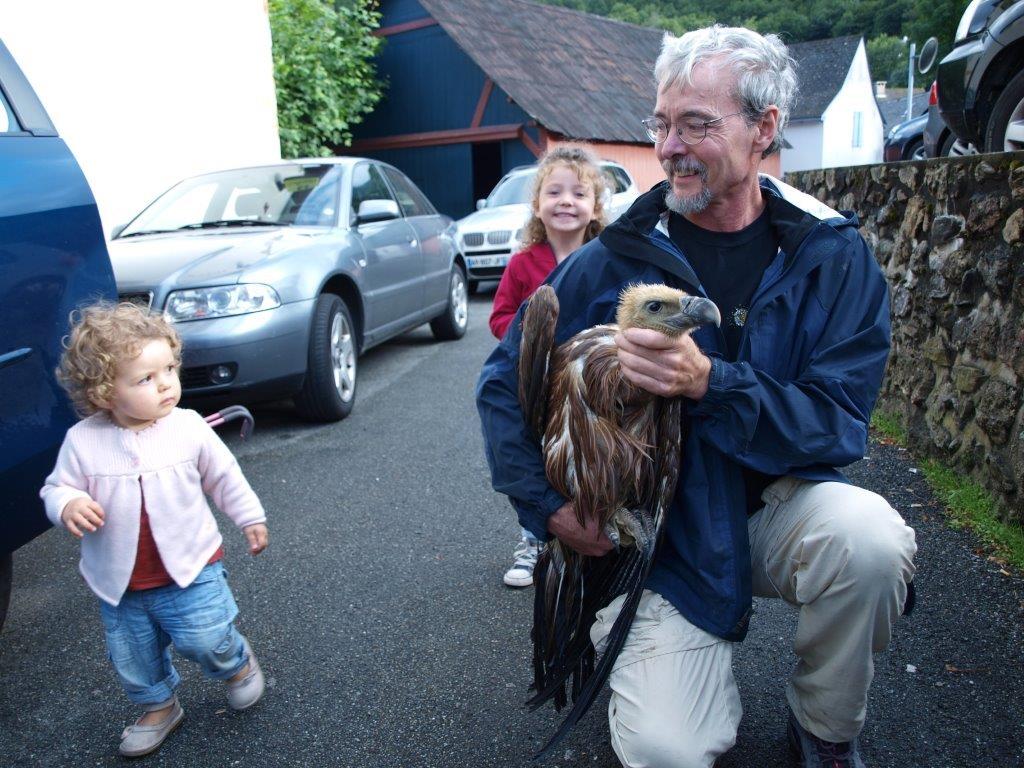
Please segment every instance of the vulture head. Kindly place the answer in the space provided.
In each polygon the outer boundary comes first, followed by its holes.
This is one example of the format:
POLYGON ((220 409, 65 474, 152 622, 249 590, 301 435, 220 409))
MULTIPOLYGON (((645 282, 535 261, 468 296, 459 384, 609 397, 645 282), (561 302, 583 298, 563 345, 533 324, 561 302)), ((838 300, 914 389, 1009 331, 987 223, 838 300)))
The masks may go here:
POLYGON ((708 324, 720 325, 720 313, 716 305, 708 299, 689 295, 683 291, 660 284, 634 284, 625 288, 620 296, 616 317, 616 321, 620 328, 646 328, 672 336, 688 334, 700 326, 708 324))

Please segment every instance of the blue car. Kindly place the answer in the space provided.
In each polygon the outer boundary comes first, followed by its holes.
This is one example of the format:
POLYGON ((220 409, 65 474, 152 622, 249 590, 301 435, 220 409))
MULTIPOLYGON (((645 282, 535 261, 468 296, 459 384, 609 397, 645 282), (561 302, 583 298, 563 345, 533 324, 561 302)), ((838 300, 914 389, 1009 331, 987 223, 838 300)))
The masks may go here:
POLYGON ((116 299, 115 284, 95 200, 78 163, 56 130, 32 88, 4 44, 0 40, 0 394, 0 575, 0 627, 6 617, 12 578, 12 552, 50 526, 37 493, 53 464, 66 431, 77 419, 54 374, 71 310, 97 299, 116 299))

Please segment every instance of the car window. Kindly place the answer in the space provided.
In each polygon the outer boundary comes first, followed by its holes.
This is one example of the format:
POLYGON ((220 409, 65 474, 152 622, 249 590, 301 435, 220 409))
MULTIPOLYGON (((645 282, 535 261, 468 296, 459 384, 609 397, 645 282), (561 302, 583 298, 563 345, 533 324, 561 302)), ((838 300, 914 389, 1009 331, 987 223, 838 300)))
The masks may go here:
POLYGON ((334 226, 336 221, 336 215, 339 193, 339 173, 331 173, 302 196, 293 193, 292 204, 298 204, 298 209, 294 215, 294 224, 302 226, 334 226))
POLYGON ((323 163, 306 165, 284 164, 226 171, 188 179, 173 187, 156 200, 121 233, 121 237, 146 232, 240 226, 287 226, 295 224, 310 226, 331 226, 335 223, 338 197, 337 178, 340 172, 336 164, 323 163))
POLYGON ((394 190, 403 213, 408 217, 414 216, 433 215, 436 211, 420 190, 403 174, 392 168, 385 167, 383 169, 394 190))
POLYGON ((532 196, 533 182, 536 174, 535 170, 508 176, 501 180, 491 193, 487 200, 487 207, 495 207, 514 204, 529 204, 532 196))
POLYGON ((358 214, 359 206, 364 202, 370 200, 394 200, 384 180, 376 166, 368 163, 364 163, 357 166, 353 172, 352 189, 352 211, 358 214))
POLYGON ((629 182, 628 178, 623 170, 616 166, 604 166, 605 176, 609 179, 609 185, 614 195, 627 191, 629 187, 629 182))
MULTIPOLYGON (((174 200, 173 204, 152 210, 153 215, 146 218, 144 229, 149 230, 173 230, 179 228, 185 222, 195 222, 204 220, 211 205, 218 187, 217 183, 212 180, 187 187, 181 190, 181 195, 174 200)), ((134 230, 134 224, 125 231, 134 230)))

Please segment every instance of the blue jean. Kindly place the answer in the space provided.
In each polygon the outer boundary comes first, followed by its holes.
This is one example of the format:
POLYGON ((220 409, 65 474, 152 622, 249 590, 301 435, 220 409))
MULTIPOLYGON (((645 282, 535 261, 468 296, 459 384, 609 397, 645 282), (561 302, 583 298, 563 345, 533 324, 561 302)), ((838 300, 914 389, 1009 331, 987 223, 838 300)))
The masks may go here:
POLYGON ((248 649, 246 641, 233 625, 238 609, 228 584, 222 563, 218 561, 203 568, 192 584, 183 589, 175 584, 146 590, 126 592, 117 607, 100 601, 101 615, 105 626, 108 655, 130 700, 137 704, 159 704, 171 698, 180 678, 171 661, 170 647, 172 643, 181 655, 198 663, 209 678, 226 680, 238 673, 248 661, 248 649))

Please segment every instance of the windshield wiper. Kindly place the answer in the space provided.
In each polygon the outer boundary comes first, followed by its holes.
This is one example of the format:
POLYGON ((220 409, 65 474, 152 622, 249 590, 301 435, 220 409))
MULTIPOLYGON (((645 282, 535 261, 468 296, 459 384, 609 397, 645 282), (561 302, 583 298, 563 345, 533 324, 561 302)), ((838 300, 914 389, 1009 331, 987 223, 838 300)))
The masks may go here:
POLYGON ((126 238, 144 235, 160 234, 172 232, 176 230, 158 229, 153 230, 145 230, 135 231, 124 234, 119 234, 116 239, 126 238))
POLYGON ((279 222, 273 222, 257 220, 243 219, 223 219, 219 220, 190 223, 177 228, 179 230, 199 229, 214 228, 221 228, 237 226, 280 226, 279 222))

